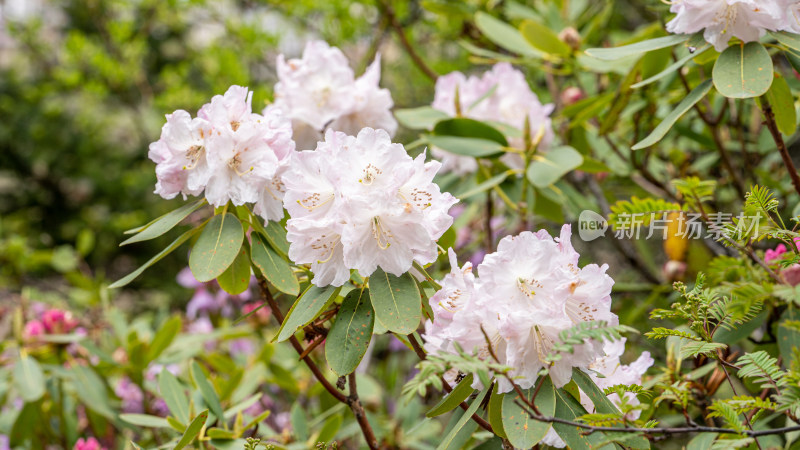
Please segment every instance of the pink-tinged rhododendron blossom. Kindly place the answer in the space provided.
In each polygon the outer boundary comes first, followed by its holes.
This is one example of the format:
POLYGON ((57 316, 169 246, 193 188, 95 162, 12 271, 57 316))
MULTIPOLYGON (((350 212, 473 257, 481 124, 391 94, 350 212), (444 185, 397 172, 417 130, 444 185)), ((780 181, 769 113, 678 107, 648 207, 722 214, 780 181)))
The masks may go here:
POLYGON ((798 11, 800 4, 797 0, 672 0, 670 11, 677 14, 666 26, 669 32, 681 34, 690 34, 703 31, 704 39, 715 47, 720 52, 727 48, 729 40, 734 37, 744 42, 757 41, 769 31, 785 31, 796 32, 800 31, 800 25, 798 11))
POLYGON ((322 138, 326 128, 344 132, 349 135, 355 135, 364 127, 385 129, 392 137, 397 129, 397 123, 391 112, 393 101, 389 91, 379 87, 380 75, 380 55, 376 58, 361 77, 356 78, 345 55, 338 48, 329 46, 325 41, 311 41, 306 44, 302 58, 286 60, 285 55, 279 55, 277 61, 278 82, 275 86, 275 102, 264 110, 278 108, 291 118, 298 149, 313 149, 322 138))
POLYGON ((199 110, 197 118, 192 118, 188 112, 180 110, 168 115, 159 140, 150 145, 149 157, 156 163, 157 184, 155 192, 165 198, 172 198, 179 194, 197 196, 203 194, 211 205, 218 207, 231 202, 235 205, 254 203, 254 212, 266 220, 280 220, 283 216, 282 201, 284 192, 281 177, 294 153, 291 122, 275 107, 262 115, 251 112, 252 93, 245 87, 233 86, 225 94, 215 96, 199 110))
POLYGON ((408 271, 415 260, 424 265, 437 258, 436 240, 452 225, 453 219, 448 214, 449 208, 458 201, 450 194, 441 192, 432 180, 441 165, 437 161, 425 162, 423 154, 412 160, 401 144, 392 143, 387 131, 364 128, 354 137, 330 129, 316 149, 299 152, 282 179, 286 189, 285 206, 291 217, 287 224, 287 238, 290 242, 289 257, 298 264, 310 264, 314 275, 313 283, 318 286, 341 285, 350 278, 350 269, 357 269, 362 276, 369 276, 378 268, 398 276, 408 271))
MULTIPOLYGON (((466 77, 462 72, 452 72, 437 79, 432 107, 454 117, 458 115, 476 120, 501 123, 522 131, 527 119, 531 136, 539 136, 539 149, 546 149, 552 141, 554 134, 552 130, 550 115, 555 105, 550 104, 542 105, 537 96, 529 87, 523 73, 515 69, 508 63, 498 63, 480 77, 474 76, 466 77), (458 109, 456 105, 456 90, 458 94, 458 109)), ((477 168, 475 158, 456 155, 434 147, 432 154, 442 160, 443 170, 461 174, 474 172, 477 168)), ((512 147, 524 149, 523 132, 505 136, 512 147)), ((521 157, 510 153, 502 158, 506 164, 517 168, 521 167, 521 157)))
MULTIPOLYGON (((618 319, 610 310, 613 280, 606 274, 607 266, 588 265, 578 268, 579 255, 570 244, 571 228, 565 224, 558 238, 553 238, 544 230, 505 237, 499 242, 497 251, 487 255, 477 268, 478 278, 473 277, 470 263, 458 270, 454 254, 450 254, 453 271, 442 281, 442 288, 430 300, 434 313, 434 321, 425 323, 425 348, 432 353, 452 351, 454 341, 467 351, 475 350, 484 358, 489 354, 486 339, 479 329, 484 329, 500 362, 513 368, 511 374, 522 388, 533 387, 540 370, 546 367, 545 359, 551 353, 560 333, 581 322, 604 321, 616 326, 618 319)), ((575 347, 573 354, 565 354, 549 368, 552 379, 557 388, 569 381, 573 367, 585 368, 604 355, 602 342, 589 341, 575 347)), ((509 392, 512 385, 505 379, 499 379, 500 392, 509 392)))

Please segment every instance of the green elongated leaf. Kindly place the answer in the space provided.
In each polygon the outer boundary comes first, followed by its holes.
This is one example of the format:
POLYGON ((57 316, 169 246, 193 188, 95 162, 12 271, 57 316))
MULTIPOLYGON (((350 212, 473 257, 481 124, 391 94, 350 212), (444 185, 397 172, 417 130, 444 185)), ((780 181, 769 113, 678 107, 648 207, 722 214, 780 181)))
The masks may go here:
POLYGON ((161 395, 165 402, 171 414, 184 426, 189 422, 189 400, 186 394, 183 386, 173 374, 166 369, 162 369, 158 376, 158 382, 161 395))
POLYGON ((523 56, 540 57, 541 53, 529 44, 519 31, 512 26, 484 12, 480 11, 475 14, 475 24, 482 34, 495 44, 502 48, 523 56))
POLYGON ((470 156, 480 158, 495 156, 502 154, 504 151, 504 146, 494 141, 485 139, 475 138, 469 138, 453 136, 446 136, 432 135, 428 134, 423 136, 424 140, 430 144, 452 153, 465 156, 470 156))
POLYGON ((300 289, 299 284, 288 262, 281 257, 269 246, 264 243, 258 235, 252 236, 252 259, 253 263, 270 283, 282 292, 292 295, 297 295, 300 289))
POLYGON ((794 97, 786 80, 779 74, 775 72, 773 82, 766 94, 767 98, 770 102, 777 126, 781 133, 788 135, 794 134, 797 124, 797 120, 796 111, 794 105, 794 97))
POLYGON ((227 213, 214 216, 205 227, 191 251, 189 259, 189 266, 196 279, 201 282, 206 282, 216 278, 220 275, 231 265, 238 254, 243 242, 244 234, 242 226, 239 220, 234 214, 227 213))
POLYGON ((705 45, 693 53, 690 53, 681 58, 658 73, 646 79, 636 83, 631 86, 633 88, 639 88, 659 80, 681 68, 690 60, 702 54, 713 47, 709 45, 705 45))
POLYGON ((550 149, 544 156, 535 156, 533 161, 530 164, 526 172, 528 179, 533 185, 540 188, 544 188, 553 184, 570 171, 579 167, 583 162, 583 157, 578 151, 571 147, 567 146, 561 146, 550 149))
POLYGON ((421 299, 416 282, 410 274, 406 273, 399 277, 386 273, 379 267, 369 279, 369 294, 377 320, 383 324, 385 328, 396 333, 406 335, 416 331, 421 318, 421 299))
POLYGON ((568 45, 564 42, 549 28, 533 20, 524 20, 520 27, 520 31, 525 40, 531 45, 544 53, 561 57, 569 56, 572 50, 568 45))
POLYGON ((206 434, 209 438, 216 439, 226 439, 228 440, 237 438, 237 434, 230 431, 214 427, 216 428, 210 428, 206 430, 206 434))
POLYGON ((437 450, 441 450, 450 449, 452 444, 459 432, 470 419, 471 421, 471 417, 478 409, 483 400, 489 392, 492 387, 487 387, 473 400, 468 408, 455 425, 440 443, 437 447, 437 450))
MULTIPOLYGON (((605 414, 620 414, 617 408, 587 374, 577 368, 573 368, 572 379, 583 392, 589 397, 597 412, 605 414)), ((648 440, 642 436, 633 436, 625 440, 625 446, 635 449, 649 449, 650 445, 648 440)))
POLYGON ((577 169, 588 173, 594 173, 611 172, 612 170, 603 162, 599 160, 585 156, 584 155, 583 162, 577 169))
MULTIPOLYGON (((570 449, 577 450, 585 450, 596 449, 605 439, 605 433, 596 432, 588 435, 583 435, 584 429, 570 425, 554 423, 553 427, 570 449)), ((573 396, 563 389, 556 389, 555 392, 555 417, 571 421, 575 421, 576 418, 586 414, 586 410, 581 405, 573 396)), ((605 448, 614 449, 614 444, 608 444, 605 448)))
POLYGON ((330 286, 321 288, 311 284, 295 302, 287 314, 277 334, 272 340, 280 342, 288 339, 300 328, 308 324, 312 321, 335 300, 342 288, 330 286))
POLYGON ((290 423, 296 437, 302 441, 307 440, 309 437, 308 421, 301 405, 296 401, 291 408, 290 413, 290 423))
POLYGON ((483 122, 467 118, 454 118, 438 122, 434 128, 433 133, 440 136, 452 136, 484 139, 493 141, 503 146, 508 146, 508 142, 502 132, 491 126, 483 122))
POLYGON ((158 416, 143 414, 126 413, 119 416, 122 421, 138 426, 152 428, 170 428, 170 426, 166 419, 158 416))
POLYGON ((729 98, 749 98, 759 96, 767 92, 773 82, 773 65, 770 55, 763 45, 758 42, 750 42, 746 44, 730 46, 722 52, 715 63, 712 73, 714 85, 718 92, 729 98))
MULTIPOLYGON (((541 441, 551 427, 551 423, 534 421, 517 403, 521 396, 513 391, 504 395, 502 406, 502 418, 503 428, 509 441, 517 448, 529 448, 541 441)), ((535 404, 540 413, 545 416, 552 417, 556 409, 556 404, 553 384, 549 376, 538 382, 543 383, 535 399, 535 404)), ((531 388, 523 391, 528 401, 532 399, 535 388, 531 388)))
POLYGON ((712 80, 706 80, 691 91, 678 105, 674 110, 670 112, 658 126, 646 137, 631 148, 637 150, 651 146, 660 141, 677 121, 681 117, 710 91, 712 84, 712 80))
POLYGON ((783 32, 770 32, 769 34, 775 38, 778 42, 784 45, 795 52, 800 53, 800 38, 797 34, 781 31, 783 32))
POLYGON ((424 129, 429 130, 433 128, 437 122, 450 118, 445 112, 433 108, 429 106, 415 108, 401 109, 393 111, 398 122, 407 128, 414 130, 419 130, 424 129))
POLYGON ((14 384, 19 394, 25 402, 32 403, 42 398, 45 392, 45 381, 43 372, 40 365, 35 359, 22 353, 19 360, 14 366, 13 375, 14 384))
MULTIPOLYGON (((777 337, 780 353, 783 358, 784 365, 788 367, 794 362, 794 348, 800 348, 800 332, 786 326, 778 325, 777 337)), ((800 320, 800 310, 791 305, 782 315, 779 323, 784 323, 789 320, 794 321, 800 320)))
POLYGON ((473 381, 473 374, 469 374, 463 378, 449 394, 442 399, 432 408, 426 413, 426 417, 434 417, 448 412, 458 407, 462 401, 466 400, 474 391, 471 385, 473 381))
MULTIPOLYGON (((197 385, 204 401, 214 415, 221 420, 225 416, 218 396, 216 392, 197 361, 192 361, 191 368, 192 377, 197 385)), ((187 431, 191 428, 191 424, 187 431)))
POLYGON ((185 431, 186 427, 187 426, 176 419, 176 418, 172 416, 167 416, 166 419, 171 428, 181 433, 185 431))
POLYGON ((332 441, 336 435, 340 428, 342 423, 342 415, 335 415, 327 419, 320 430, 316 440, 318 442, 322 442, 326 444, 332 441))
POLYGON ((256 426, 267 418, 268 418, 271 413, 271 411, 264 411, 256 417, 251 420, 251 421, 244 425, 243 430, 248 430, 256 426))
POLYGON ((595 58, 605 60, 615 60, 659 49, 673 46, 685 42, 689 39, 690 35, 681 35, 671 35, 647 40, 623 46, 611 48, 592 48, 586 50, 586 54, 595 58))
POLYGON ((461 200, 463 200, 473 196, 486 191, 494 187, 500 185, 512 173, 509 171, 500 174, 496 175, 459 195, 455 196, 461 200))
POLYGON ((344 376, 353 372, 361 361, 368 347, 372 334, 375 317, 368 290, 352 290, 344 299, 335 321, 327 335, 325 349, 325 355, 329 366, 338 376, 344 376))
POLYGON ((193 228, 185 232, 168 246, 140 267, 126 276, 118 280, 110 285, 109 288, 117 288, 125 286, 144 272, 148 268, 179 247, 196 233, 200 228, 193 228))
POLYGON ((189 425, 178 443, 174 448, 174 450, 181 450, 191 443, 199 434, 208 418, 209 412, 208 410, 204 410, 196 417, 192 421, 189 425))
POLYGON ((281 224, 270 220, 263 229, 267 241, 276 251, 284 256, 288 255, 289 248, 290 244, 286 238, 286 231, 281 224))
POLYGON ((221 275, 217 277, 217 281, 220 287, 226 292, 232 295, 238 295, 248 289, 251 277, 251 268, 250 259, 246 245, 242 245, 241 249, 231 265, 221 275))
POLYGON ((495 382, 488 406, 488 416, 489 422, 495 434, 501 438, 506 439, 507 435, 505 432, 503 422, 503 414, 502 407, 505 394, 500 394, 498 391, 499 387, 495 382))
POLYGON ((155 335, 148 348, 147 353, 147 362, 153 361, 161 355, 170 345, 181 330, 182 322, 180 316, 174 316, 164 322, 161 327, 155 335))
POLYGON ((122 246, 143 241, 154 239, 164 234, 172 229, 189 215, 205 204, 206 200, 199 200, 199 201, 184 205, 179 208, 168 213, 158 218, 150 223, 139 229, 138 233, 124 241, 119 245, 122 246))
POLYGON ((104 417, 113 421, 117 418, 116 414, 111 407, 107 393, 105 384, 102 379, 94 370, 89 367, 80 365, 76 365, 71 369, 71 374, 78 397, 84 405, 104 417))

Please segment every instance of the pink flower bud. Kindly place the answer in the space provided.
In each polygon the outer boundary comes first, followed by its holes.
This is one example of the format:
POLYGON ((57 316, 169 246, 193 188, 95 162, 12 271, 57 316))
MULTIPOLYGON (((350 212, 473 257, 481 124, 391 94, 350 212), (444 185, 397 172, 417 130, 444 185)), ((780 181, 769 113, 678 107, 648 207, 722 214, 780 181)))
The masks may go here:
POLYGON ((579 87, 571 86, 562 91, 561 96, 561 101, 563 105, 570 105, 575 103, 584 98, 584 93, 579 87))

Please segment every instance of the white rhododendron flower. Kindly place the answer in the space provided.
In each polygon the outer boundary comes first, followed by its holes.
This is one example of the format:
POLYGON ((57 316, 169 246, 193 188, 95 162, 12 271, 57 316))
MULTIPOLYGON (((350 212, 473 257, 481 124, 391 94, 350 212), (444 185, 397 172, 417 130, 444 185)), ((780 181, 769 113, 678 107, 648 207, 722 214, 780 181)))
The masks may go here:
POLYGON ((670 11, 677 14, 667 25, 667 30, 673 33, 688 34, 703 31, 704 39, 721 52, 726 48, 730 39, 735 37, 745 42, 757 41, 768 31, 787 31, 796 32, 800 31, 797 0, 673 0, 670 11))
MULTIPOLYGON (((553 140, 553 135, 550 116, 555 106, 551 104, 542 105, 536 95, 530 88, 522 72, 515 69, 508 63, 498 63, 480 77, 474 76, 466 77, 462 72, 455 72, 439 77, 436 82, 435 95, 432 107, 454 117, 460 113, 461 117, 490 122, 498 122, 515 128, 522 131, 527 118, 532 136, 541 135, 539 149, 546 149, 553 140), (456 91, 458 91, 459 104, 456 108, 456 91)), ((474 158, 465 156, 456 155, 434 147, 432 154, 443 161, 443 171, 450 171, 460 174, 471 173, 478 169, 474 158)), ((505 136, 511 146, 517 148, 523 148, 524 144, 521 133, 516 136, 505 136)), ((505 163, 517 168, 521 167, 521 159, 516 155, 509 154, 503 157, 505 163)))
POLYGON ((330 47, 325 41, 312 41, 307 43, 301 58, 288 60, 280 54, 277 61, 278 82, 275 86, 275 103, 266 108, 278 108, 291 118, 298 149, 313 149, 322 138, 326 128, 354 135, 364 127, 385 129, 392 137, 398 126, 391 112, 393 102, 389 90, 379 88, 380 72, 380 59, 379 55, 362 76, 356 79, 347 59, 338 48, 330 47))
POLYGON ((162 129, 161 138, 150 146, 149 156, 156 164, 157 185, 155 192, 165 198, 173 198, 180 192, 183 196, 204 194, 210 204, 219 207, 231 202, 235 205, 255 203, 254 211, 266 220, 280 220, 283 216, 282 202, 283 188, 280 178, 295 151, 290 121, 275 108, 263 116, 252 112, 251 105, 252 93, 245 87, 233 86, 223 95, 218 95, 200 109, 197 118, 192 119, 188 112, 180 110, 167 116, 167 122, 162 129))
MULTIPOLYGON (((497 252, 487 255, 478 267, 478 277, 474 278, 469 264, 460 270, 451 252, 452 273, 443 280, 442 289, 429 300, 434 312, 434 321, 426 323, 424 339, 427 350, 432 352, 453 351, 454 341, 467 351, 476 350, 483 357, 488 356, 487 342, 480 329, 484 329, 500 362, 513 368, 511 375, 523 389, 534 386, 540 370, 546 367, 545 359, 552 351, 560 332, 586 321, 606 321, 613 325, 618 323, 617 317, 610 311, 612 279, 606 274, 607 266, 588 265, 582 268, 577 267, 579 255, 570 244, 571 228, 565 224, 558 238, 553 238, 544 230, 535 233, 525 232, 513 237, 509 236, 500 241, 497 252)), ((560 387, 569 381, 573 367, 585 368, 604 355, 602 342, 589 341, 574 348, 573 354, 564 354, 549 370, 555 386, 560 387)), ((500 392, 508 392, 512 388, 507 379, 498 379, 500 392)))
POLYGON ((401 144, 392 143, 387 131, 364 128, 355 137, 331 130, 327 130, 324 142, 319 142, 317 149, 299 152, 282 178, 286 191, 284 202, 291 218, 287 223, 287 238, 290 242, 289 257, 299 264, 310 264, 314 275, 313 283, 318 286, 341 285, 349 279, 350 269, 357 269, 362 276, 369 276, 378 268, 398 276, 408 271, 414 261, 424 264, 432 262, 437 258, 436 240, 452 225, 453 219, 446 211, 458 201, 448 193, 442 193, 432 180, 440 165, 437 161, 424 162, 425 155, 412 159, 401 144))

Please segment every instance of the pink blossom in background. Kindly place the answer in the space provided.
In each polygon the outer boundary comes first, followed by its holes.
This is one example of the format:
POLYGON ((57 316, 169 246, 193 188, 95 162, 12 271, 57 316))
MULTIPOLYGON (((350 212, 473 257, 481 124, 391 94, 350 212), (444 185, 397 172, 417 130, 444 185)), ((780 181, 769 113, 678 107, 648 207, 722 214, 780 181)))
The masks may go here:
POLYGON ((39 336, 43 335, 46 331, 44 326, 42 322, 38 320, 31 320, 26 323, 24 329, 23 334, 26 339, 31 340, 39 336))
POLYGON ((767 249, 764 258, 764 262, 768 264, 772 262, 781 258, 783 254, 787 251, 785 244, 780 244, 774 249, 767 249))
POLYGON ((97 440, 93 437, 89 437, 88 439, 82 438, 78 439, 73 448, 73 450, 99 450, 104 449, 97 440))
POLYGON ((77 321, 72 316, 70 312, 57 309, 49 309, 41 316, 41 321, 48 334, 66 334, 73 330, 77 325, 77 321))

